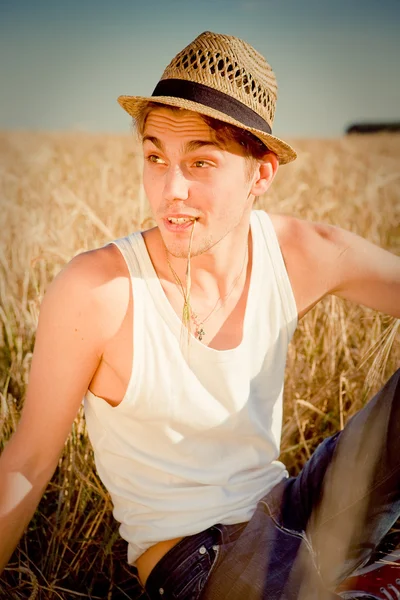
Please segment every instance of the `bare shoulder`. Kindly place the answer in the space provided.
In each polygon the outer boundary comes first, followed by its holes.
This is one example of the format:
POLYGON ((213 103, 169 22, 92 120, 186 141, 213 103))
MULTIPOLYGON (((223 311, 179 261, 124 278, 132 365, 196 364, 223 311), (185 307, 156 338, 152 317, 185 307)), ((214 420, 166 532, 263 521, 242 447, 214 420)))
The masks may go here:
POLYGON ((327 224, 304 220, 289 215, 273 214, 269 214, 282 249, 288 250, 292 249, 308 251, 315 248, 315 244, 330 245, 339 247, 341 236, 338 235, 341 230, 337 227, 327 224))
POLYGON ((321 265, 334 264, 340 255, 361 238, 350 232, 333 225, 305 220, 286 215, 274 214, 270 215, 282 252, 286 261, 291 264, 301 264, 305 262, 313 267, 317 264, 321 265))
POLYGON ((330 225, 303 220, 287 215, 272 214, 270 217, 275 229, 297 305, 299 317, 303 316, 320 300, 331 291, 334 284, 334 266, 344 247, 342 237, 339 229, 330 225))
POLYGON ((399 318, 400 274, 400 258, 392 253, 354 233, 332 225, 311 222, 281 215, 271 215, 275 228, 297 305, 300 318, 321 299, 329 293, 390 315, 399 318))
POLYGON ((51 283, 42 303, 41 314, 56 304, 61 307, 66 317, 72 313, 87 320, 87 325, 98 326, 101 337, 108 338, 118 329, 122 319, 126 313, 130 298, 129 274, 125 261, 117 247, 113 243, 101 248, 81 253, 74 257, 62 270, 51 283))
POLYGON ((114 244, 111 243, 106 246, 78 254, 65 266, 56 279, 68 279, 70 283, 75 282, 77 286, 82 286, 88 289, 96 287, 114 279, 114 278, 127 275, 127 269, 126 264, 120 252, 114 244))

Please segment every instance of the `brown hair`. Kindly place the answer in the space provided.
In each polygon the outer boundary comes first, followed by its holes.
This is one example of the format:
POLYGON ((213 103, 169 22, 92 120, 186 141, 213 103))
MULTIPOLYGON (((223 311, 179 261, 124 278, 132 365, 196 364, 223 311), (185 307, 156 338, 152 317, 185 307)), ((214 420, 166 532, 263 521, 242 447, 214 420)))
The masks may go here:
MULTIPOLYGON (((215 136, 215 141, 223 145, 233 141, 241 145, 243 149, 245 158, 248 163, 248 177, 250 178, 258 162, 261 161, 266 154, 271 152, 263 142, 250 132, 234 125, 226 123, 212 117, 198 113, 200 117, 211 129, 215 136)), ((134 121, 135 128, 140 138, 142 138, 147 118, 153 109, 163 107, 175 112, 185 110, 179 107, 168 105, 162 105, 156 102, 148 102, 134 121)))

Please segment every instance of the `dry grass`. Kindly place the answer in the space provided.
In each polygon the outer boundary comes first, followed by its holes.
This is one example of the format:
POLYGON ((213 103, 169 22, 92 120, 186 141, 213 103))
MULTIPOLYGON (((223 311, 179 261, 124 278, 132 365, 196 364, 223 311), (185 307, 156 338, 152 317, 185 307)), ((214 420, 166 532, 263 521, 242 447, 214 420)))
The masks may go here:
MULTIPOLYGON (((1 448, 15 429, 26 389, 40 301, 50 280, 72 256, 151 223, 140 185, 140 159, 130 136, 10 133, 0 136, 0 350, 1 448)), ((117 527, 111 516, 111 503, 94 470, 92 453, 81 414, 75 422, 58 467, 26 535, 15 552, 0 584, 0 598, 122 598, 135 597, 133 571, 125 565, 125 544, 118 538, 117 527)), ((292 473, 296 473, 319 442, 345 424, 400 363, 398 322, 370 310, 330 298, 319 305, 301 322, 290 348, 287 366, 282 456, 292 473)), ((257 201, 257 207, 339 225, 352 230, 400 255, 399 218, 400 177, 398 167, 400 156, 400 136, 381 136, 294 142, 301 157, 293 164, 282 168, 268 196, 257 201)))

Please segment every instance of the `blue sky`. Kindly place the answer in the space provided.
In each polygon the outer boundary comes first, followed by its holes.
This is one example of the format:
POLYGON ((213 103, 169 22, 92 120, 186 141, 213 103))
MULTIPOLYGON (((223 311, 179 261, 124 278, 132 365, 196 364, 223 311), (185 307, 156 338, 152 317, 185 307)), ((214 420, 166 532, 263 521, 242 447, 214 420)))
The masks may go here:
POLYGON ((398 31, 400 20, 400 0, 163 0, 96 0, 0 0, 0 129, 75 130, 110 132, 130 132, 129 116, 116 103, 119 94, 150 95, 164 68, 175 54, 203 31, 210 30, 238 36, 246 40, 264 55, 273 67, 278 79, 279 96, 273 132, 281 136, 308 137, 330 137, 340 135, 348 124, 357 120, 400 120, 400 75, 399 71, 400 45, 398 31))

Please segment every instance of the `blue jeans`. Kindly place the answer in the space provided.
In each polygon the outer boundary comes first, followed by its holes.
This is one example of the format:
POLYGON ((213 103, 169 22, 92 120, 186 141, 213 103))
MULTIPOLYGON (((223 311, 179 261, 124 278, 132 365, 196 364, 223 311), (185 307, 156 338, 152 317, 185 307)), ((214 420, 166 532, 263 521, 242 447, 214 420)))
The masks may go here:
POLYGON ((400 515, 400 368, 373 399, 349 421, 344 430, 323 441, 298 476, 283 480, 260 500, 249 522, 229 526, 217 524, 197 534, 184 538, 159 561, 147 580, 143 597, 166 600, 262 600, 327 600, 340 597, 334 593, 335 587, 356 569, 367 562, 372 552, 400 515))

